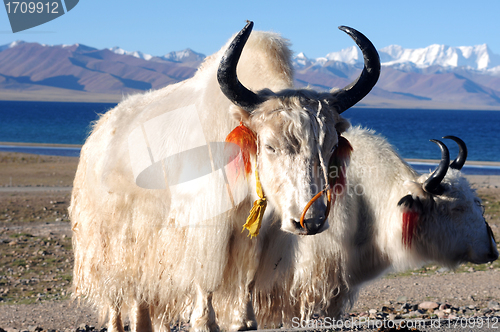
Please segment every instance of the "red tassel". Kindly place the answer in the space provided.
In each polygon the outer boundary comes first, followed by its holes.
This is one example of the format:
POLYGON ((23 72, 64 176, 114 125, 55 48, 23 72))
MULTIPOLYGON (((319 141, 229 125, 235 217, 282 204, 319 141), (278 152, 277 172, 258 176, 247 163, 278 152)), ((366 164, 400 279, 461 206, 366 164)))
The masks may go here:
POLYGON ((402 209, 403 218, 402 229, 402 241, 403 245, 407 250, 411 247, 414 234, 416 233, 419 219, 420 215, 423 210, 422 204, 419 198, 417 197, 414 198, 411 194, 409 194, 400 199, 398 204, 402 209))
POLYGON ((245 168, 245 173, 248 174, 251 172, 251 164, 250 155, 256 155, 256 137, 254 133, 240 121, 240 125, 231 131, 226 138, 225 142, 233 143, 239 146, 241 150, 242 155, 245 168))
POLYGON ((348 140, 342 136, 338 135, 338 145, 331 158, 329 162, 329 183, 333 190, 332 205, 333 205, 337 196, 341 195, 344 191, 346 183, 346 176, 347 166, 349 162, 351 154, 353 149, 348 140))
POLYGON ((412 210, 407 210, 403 212, 402 238, 403 246, 408 249, 411 247, 413 236, 415 234, 416 228, 420 214, 416 211, 412 210))

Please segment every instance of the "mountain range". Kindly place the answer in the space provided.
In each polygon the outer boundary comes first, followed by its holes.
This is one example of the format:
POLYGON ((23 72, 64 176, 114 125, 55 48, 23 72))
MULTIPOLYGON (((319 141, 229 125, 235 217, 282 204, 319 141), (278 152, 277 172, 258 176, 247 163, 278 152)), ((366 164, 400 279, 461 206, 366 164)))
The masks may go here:
MULTIPOLYGON (((115 102, 122 99, 124 95, 151 89, 156 89, 187 79, 193 75, 206 56, 190 49, 174 52, 161 56, 154 56, 140 52, 130 52, 117 47, 106 49, 98 49, 80 44, 54 46, 18 41, 0 47, 0 99, 9 100, 103 101, 115 102)), ((455 47, 434 45, 418 49, 406 49, 395 44, 378 50, 382 64, 381 76, 375 88, 358 106, 374 107, 428 108, 473 109, 500 109, 500 56, 494 53, 485 45, 455 47)), ((323 57, 310 59, 303 53, 296 54, 293 59, 295 70, 296 86, 324 90, 344 86, 356 79, 363 67, 363 56, 357 47, 353 46, 340 51, 330 53, 323 57)))

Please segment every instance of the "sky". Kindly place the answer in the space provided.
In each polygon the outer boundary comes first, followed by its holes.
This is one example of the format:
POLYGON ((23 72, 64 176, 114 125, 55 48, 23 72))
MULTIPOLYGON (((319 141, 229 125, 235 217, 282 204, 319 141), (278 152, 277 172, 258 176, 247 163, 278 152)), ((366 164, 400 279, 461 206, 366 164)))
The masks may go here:
POLYGON ((354 45, 353 41, 336 27, 346 25, 363 32, 378 49, 395 44, 407 48, 420 48, 435 44, 444 44, 450 46, 471 46, 487 43, 493 53, 500 54, 500 0, 345 0, 277 1, 245 0, 218 1, 214 0, 197 1, 185 0, 180 1, 154 0, 145 1, 117 0, 80 0, 78 5, 64 15, 54 20, 22 32, 12 33, 6 11, 0 8, 0 46, 18 40, 54 45, 79 43, 100 49, 118 46, 128 51, 138 51, 158 56, 188 48, 207 55, 217 52, 230 37, 244 26, 247 19, 255 22, 254 29, 278 32, 290 41, 295 53, 303 52, 310 58, 316 58, 354 45))

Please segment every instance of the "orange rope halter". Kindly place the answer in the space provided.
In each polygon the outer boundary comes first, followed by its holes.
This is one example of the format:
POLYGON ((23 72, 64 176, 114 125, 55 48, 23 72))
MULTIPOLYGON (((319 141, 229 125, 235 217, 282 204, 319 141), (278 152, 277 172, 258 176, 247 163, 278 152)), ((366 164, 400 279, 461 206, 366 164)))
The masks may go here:
POLYGON ((302 228, 305 228, 304 223, 304 219, 307 212, 311 205, 325 193, 326 190, 327 196, 327 204, 325 216, 325 222, 328 217, 331 206, 331 204, 332 198, 330 185, 327 185, 327 187, 315 195, 308 203, 304 209, 301 215, 300 220, 300 224, 302 228))
POLYGON ((346 185, 345 169, 349 161, 352 150, 352 147, 347 139, 338 134, 338 145, 329 162, 328 169, 330 173, 328 177, 328 183, 326 187, 312 198, 308 203, 301 214, 300 223, 301 227, 304 228, 304 219, 307 212, 311 205, 326 192, 327 194, 327 207, 323 224, 327 220, 332 204, 332 200, 335 201, 337 195, 341 194, 343 190, 341 188, 340 193, 338 186, 342 188, 346 185), (332 193, 332 187, 333 189, 333 196, 332 193), (337 174, 334 177, 333 174, 337 174))

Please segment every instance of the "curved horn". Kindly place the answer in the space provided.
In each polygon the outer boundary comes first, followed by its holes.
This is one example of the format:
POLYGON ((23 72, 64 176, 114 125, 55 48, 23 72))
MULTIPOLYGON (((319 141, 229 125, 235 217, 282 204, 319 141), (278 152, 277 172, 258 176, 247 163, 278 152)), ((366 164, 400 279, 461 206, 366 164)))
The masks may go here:
POLYGON ((466 161, 468 153, 468 151, 465 142, 459 138, 455 136, 454 136, 449 135, 442 138, 446 139, 450 139, 454 141, 458 144, 459 148, 459 154, 455 160, 450 164, 450 168, 458 170, 461 170, 466 161))
POLYGON ((340 26, 339 29, 347 33, 352 38, 363 53, 364 61, 364 67, 362 72, 358 78, 354 82, 340 90, 332 93, 337 98, 339 106, 338 114, 341 113, 353 106, 367 95, 375 85, 378 80, 380 73, 380 59, 377 51, 371 42, 363 34, 352 28, 344 26, 340 26))
POLYGON ((253 22, 248 21, 247 25, 236 35, 223 56, 217 72, 217 78, 221 89, 225 96, 238 106, 250 113, 260 104, 265 101, 253 92, 243 86, 238 80, 236 72, 236 68, 243 49, 248 39, 253 27, 253 22))
POLYGON ((423 188, 426 192, 437 195, 441 195, 444 191, 444 187, 441 184, 441 182, 444 178, 447 172, 449 165, 450 160, 449 153, 448 149, 445 144, 438 140, 433 140, 433 139, 429 141, 436 143, 440 147, 441 151, 441 161, 436 169, 425 182, 423 185, 423 188))

